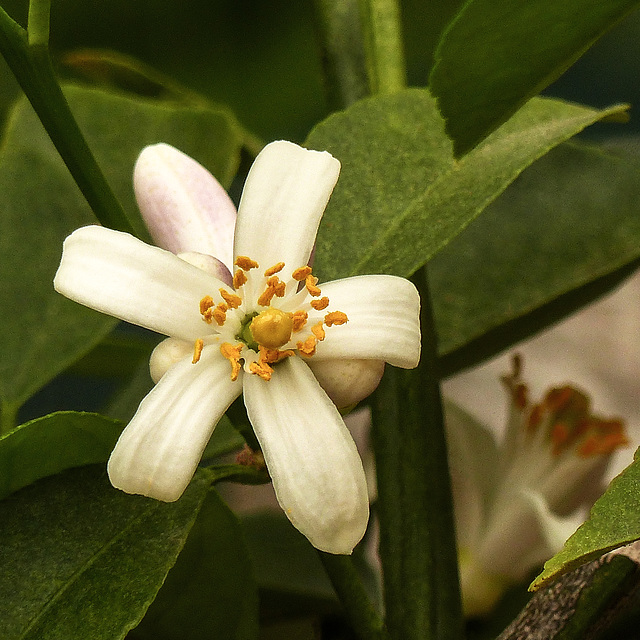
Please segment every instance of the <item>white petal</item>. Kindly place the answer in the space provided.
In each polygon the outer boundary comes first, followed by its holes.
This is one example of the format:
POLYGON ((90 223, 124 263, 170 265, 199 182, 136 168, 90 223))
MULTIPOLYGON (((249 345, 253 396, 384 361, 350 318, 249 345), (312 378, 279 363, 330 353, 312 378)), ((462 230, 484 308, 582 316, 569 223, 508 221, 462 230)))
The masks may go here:
POLYGON ((335 405, 342 409, 359 402, 370 395, 378 386, 384 372, 385 362, 380 360, 366 359, 317 359, 312 357, 306 361, 316 377, 321 386, 335 405))
POLYGON ((113 485, 126 492, 144 495, 168 502, 177 500, 189 484, 215 426, 222 415, 242 390, 241 381, 231 382, 229 364, 221 355, 217 347, 212 345, 203 350, 200 361, 194 365, 189 357, 175 364, 143 400, 137 412, 120 437, 108 463, 108 474, 113 485))
POLYGON ((218 257, 231 271, 233 240, 236 217, 236 209, 225 190, 207 170, 187 155, 167 144, 157 144, 144 148, 137 161, 134 171, 134 186, 136 198, 143 217, 154 241, 157 245, 174 253, 194 251, 218 257))
POLYGON ((190 341, 210 332, 199 313, 199 301, 206 295, 216 296, 223 283, 165 250, 148 245, 128 234, 97 226, 88 226, 77 230, 65 239, 61 263, 54 280, 55 289, 67 297, 93 309, 166 335, 190 341))
MULTIPOLYGON (((348 315, 348 322, 344 325, 328 327, 326 331, 326 339, 318 345, 315 359, 334 358, 378 359, 403 368, 412 368, 418 365, 420 354, 420 323, 419 316, 420 304, 419 295, 414 285, 406 279, 388 275, 355 276, 321 285, 322 295, 326 295, 330 301, 329 311, 340 310, 348 315)), ((310 325, 315 321, 310 313, 310 325)))
POLYGON ((306 265, 312 250, 320 220, 339 175, 340 163, 327 152, 310 151, 286 141, 277 141, 266 146, 257 157, 246 180, 239 208, 235 239, 234 256, 248 256, 257 261, 264 270, 281 261, 285 262, 287 278, 294 269, 306 265))
POLYGON ((307 365, 295 356, 277 365, 271 380, 267 382, 254 375, 244 375, 244 397, 249 417, 264 454, 278 500, 289 519, 318 549, 335 554, 350 554, 365 532, 369 511, 365 474, 355 444, 335 406, 322 390, 307 365))

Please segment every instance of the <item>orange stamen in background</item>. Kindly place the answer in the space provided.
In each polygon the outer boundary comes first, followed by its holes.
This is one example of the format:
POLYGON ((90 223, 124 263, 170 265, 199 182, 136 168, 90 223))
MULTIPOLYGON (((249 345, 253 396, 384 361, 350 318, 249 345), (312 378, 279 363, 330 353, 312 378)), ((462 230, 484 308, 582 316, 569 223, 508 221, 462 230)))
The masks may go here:
POLYGON ((311 331, 318 341, 322 341, 324 340, 326 335, 323 327, 323 323, 319 322, 311 328, 311 331))
POLYGON ((247 277, 242 269, 237 269, 233 277, 233 283, 234 289, 238 289, 242 286, 247 282, 247 277))
POLYGON ((317 341, 316 337, 312 335, 307 338, 304 342, 300 341, 296 343, 297 348, 300 354, 307 357, 311 357, 315 354, 317 341))
POLYGON ((204 345, 203 339, 196 339, 194 347, 194 353, 192 361, 192 364, 196 364, 200 359, 204 345))
POLYGON ((226 312, 229 308, 223 303, 219 303, 215 309, 206 311, 208 315, 210 311, 210 314, 219 326, 223 326, 226 319, 226 312))
POLYGON ((559 455, 565 447, 569 440, 570 440, 571 434, 567 425, 563 423, 556 423, 551 430, 551 440, 553 447, 552 451, 554 455, 559 455))
POLYGON ((214 301, 211 296, 207 295, 201 299, 199 304, 200 314, 203 315, 212 307, 214 306, 214 301))
POLYGON ((316 286, 318 281, 319 280, 310 273, 306 277, 305 281, 305 285, 310 295, 314 297, 317 297, 321 295, 321 291, 319 287, 316 286))
POLYGON ((277 276, 272 276, 267 282, 265 291, 260 295, 257 302, 261 306, 269 306, 273 297, 284 297, 286 289, 286 284, 280 280, 277 276))
POLYGON ((284 268, 285 264, 284 262, 279 262, 265 271, 264 274, 265 277, 269 277, 274 275, 279 272, 284 268))
POLYGON ((329 313, 325 315, 324 323, 329 327, 333 325, 340 325, 345 324, 348 320, 348 316, 344 313, 339 311, 335 311, 329 313))
POLYGON ((245 271, 248 271, 253 268, 258 268, 259 264, 255 261, 246 256, 238 256, 235 261, 235 265, 239 267, 245 271))
POLYGON ((237 380, 241 368, 240 359, 241 359, 240 355, 245 344, 240 343, 234 346, 229 343, 223 343, 220 347, 221 354, 230 362, 232 368, 231 379, 233 381, 237 380))
POLYGON ((233 309, 238 308, 242 302, 242 299, 238 296, 229 292, 222 288, 220 288, 219 291, 222 297, 227 304, 228 308, 233 309))
POLYGON ((297 281, 301 281, 306 280, 307 276, 311 274, 312 270, 310 266, 304 266, 294 270, 292 274, 292 278, 297 281))
POLYGON ((323 297, 318 300, 314 300, 310 301, 310 306, 311 304, 312 308, 318 311, 323 310, 329 305, 329 298, 325 296, 326 297, 323 297))
POLYGON ((299 331, 304 327, 306 323, 308 318, 308 314, 304 311, 298 310, 293 313, 293 332, 299 331))

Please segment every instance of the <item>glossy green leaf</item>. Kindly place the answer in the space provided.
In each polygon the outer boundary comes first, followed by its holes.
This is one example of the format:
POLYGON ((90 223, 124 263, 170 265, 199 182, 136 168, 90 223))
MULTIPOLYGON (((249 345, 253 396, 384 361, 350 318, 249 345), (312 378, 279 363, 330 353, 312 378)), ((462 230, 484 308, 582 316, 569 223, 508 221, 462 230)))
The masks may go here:
POLYGON ((530 588, 537 589, 556 577, 609 551, 640 539, 640 503, 637 498, 640 493, 640 458, 637 450, 633 463, 613 480, 606 491, 596 502, 592 508, 588 519, 567 541, 561 551, 546 562, 542 573, 535 579, 530 588))
POLYGON ((92 413, 59 412, 29 422, 22 425, 0 438, 0 499, 1 499, 41 478, 56 474, 68 468, 103 462, 107 460, 124 426, 121 422, 92 413))
POLYGON ((453 139, 457 155, 467 152, 516 112, 527 100, 541 91, 573 64, 607 29, 640 4, 637 0, 574 0, 570 2, 559 2, 555 0, 469 0, 444 33, 435 54, 436 62, 430 78, 430 86, 447 121, 447 131, 453 139))
POLYGON ((389 273, 409 276, 449 242, 502 192, 528 166, 552 148, 599 119, 623 111, 622 106, 600 111, 551 99, 534 99, 469 155, 456 162, 434 100, 426 90, 410 89, 399 93, 363 100, 345 111, 331 116, 312 131, 306 143, 309 148, 329 150, 342 162, 341 175, 323 219, 316 249, 315 269, 324 280, 364 273, 389 273))
POLYGON ((75 469, 41 481, 18 492, 0 504, 0 567, 0 636, 5 640, 114 640, 123 638, 128 630, 139 622, 183 546, 209 488, 206 474, 198 475, 180 500, 169 504, 117 491, 110 486, 103 467, 90 466, 75 469))
POLYGON ((251 566, 238 520, 213 490, 206 499, 184 547, 175 565, 141 623, 129 636, 130 640, 175 640, 179 638, 223 638, 227 640, 249 640, 257 637, 258 596, 251 566))
POLYGON ((532 165, 475 221, 437 255, 430 263, 429 272, 444 373, 449 374, 497 353, 584 305, 614 286, 637 266, 640 259, 640 219, 637 212, 638 188, 640 181, 640 158, 630 153, 612 153, 598 147, 572 141, 558 147, 532 165))
MULTIPOLYGON (((0 155, 0 302, 11 313, 3 313, 0 322, 0 400, 2 404, 0 415, 5 431, 12 426, 17 408, 40 387, 95 346, 115 325, 115 321, 71 302, 54 292, 51 283, 59 262, 63 239, 75 228, 95 221, 91 213, 28 104, 22 99, 13 111, 6 130, 0 155)), ((66 92, 73 111, 110 183, 128 211, 137 216, 132 187, 132 172, 135 159, 143 145, 161 141, 172 143, 202 162, 227 186, 237 169, 243 133, 229 113, 218 108, 157 102, 70 86, 66 92)))

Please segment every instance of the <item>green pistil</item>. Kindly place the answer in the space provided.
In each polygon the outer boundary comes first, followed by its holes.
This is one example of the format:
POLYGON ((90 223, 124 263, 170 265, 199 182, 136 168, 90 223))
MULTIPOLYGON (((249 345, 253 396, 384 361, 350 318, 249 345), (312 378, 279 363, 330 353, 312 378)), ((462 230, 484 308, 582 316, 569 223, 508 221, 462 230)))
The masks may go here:
POLYGON ((253 319, 259 314, 256 312, 246 315, 241 324, 240 332, 235 337, 246 344, 248 348, 257 352, 259 349, 258 343, 254 339, 250 326, 253 319))

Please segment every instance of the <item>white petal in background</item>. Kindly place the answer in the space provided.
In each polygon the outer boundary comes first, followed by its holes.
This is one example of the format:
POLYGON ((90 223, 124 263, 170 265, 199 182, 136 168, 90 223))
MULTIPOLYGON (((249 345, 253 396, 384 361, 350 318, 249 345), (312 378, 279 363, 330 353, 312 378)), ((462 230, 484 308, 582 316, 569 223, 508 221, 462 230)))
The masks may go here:
POLYGON ((199 338, 207 328, 199 312, 199 301, 206 295, 215 296, 223 283, 165 250, 148 245, 128 234, 97 226, 88 226, 76 230, 65 240, 61 263, 54 280, 55 290, 75 301, 98 311, 166 335, 190 341, 199 338))
POLYGON ((193 365, 189 357, 175 364, 144 399, 135 415, 120 437, 108 463, 108 472, 112 484, 125 492, 144 495, 168 502, 177 500, 190 482, 204 450, 219 419, 242 390, 241 381, 231 382, 228 360, 222 358, 216 346, 204 347, 199 363, 193 365))
POLYGON ((208 171, 193 159, 172 146, 162 143, 145 147, 137 160, 134 171, 134 187, 137 203, 155 244, 174 253, 187 252, 197 252, 211 255, 219 259, 231 270, 233 241, 236 218, 236 209, 226 191, 208 171))
POLYGON ((507 404, 500 376, 511 371, 511 354, 515 351, 522 354, 524 359, 523 379, 530 385, 532 398, 539 399, 549 387, 569 383, 587 393, 593 399, 592 412, 608 417, 619 416, 625 420, 632 445, 616 453, 608 475, 610 479, 631 462, 640 438, 640 275, 635 275, 616 291, 546 331, 517 345, 513 349, 486 363, 448 380, 444 386, 445 394, 499 434, 506 423, 507 404))
POLYGON ((247 375, 244 379, 244 397, 249 417, 261 446, 279 503, 290 520, 317 548, 333 554, 350 554, 365 532, 369 514, 369 504, 364 470, 354 442, 340 415, 331 401, 322 390, 307 365, 298 358, 290 358, 279 364, 270 381, 266 382, 257 376, 247 375))
MULTIPOLYGON (((318 345, 315 359, 335 358, 378 359, 403 368, 412 368, 418 365, 420 353, 419 295, 414 285, 406 279, 388 275, 366 275, 321 284, 322 294, 328 296, 330 303, 328 310, 338 310, 346 313, 349 319, 346 324, 326 328, 326 340, 318 345)), ((314 314, 310 313, 310 324, 314 322, 314 314)))
POLYGON ((307 263, 313 247, 319 223, 339 175, 340 163, 327 152, 310 151, 286 141, 277 141, 266 146, 253 163, 245 184, 240 203, 236 229, 234 255, 248 256, 257 261, 261 268, 268 268, 281 261, 285 262, 287 274, 307 263))

